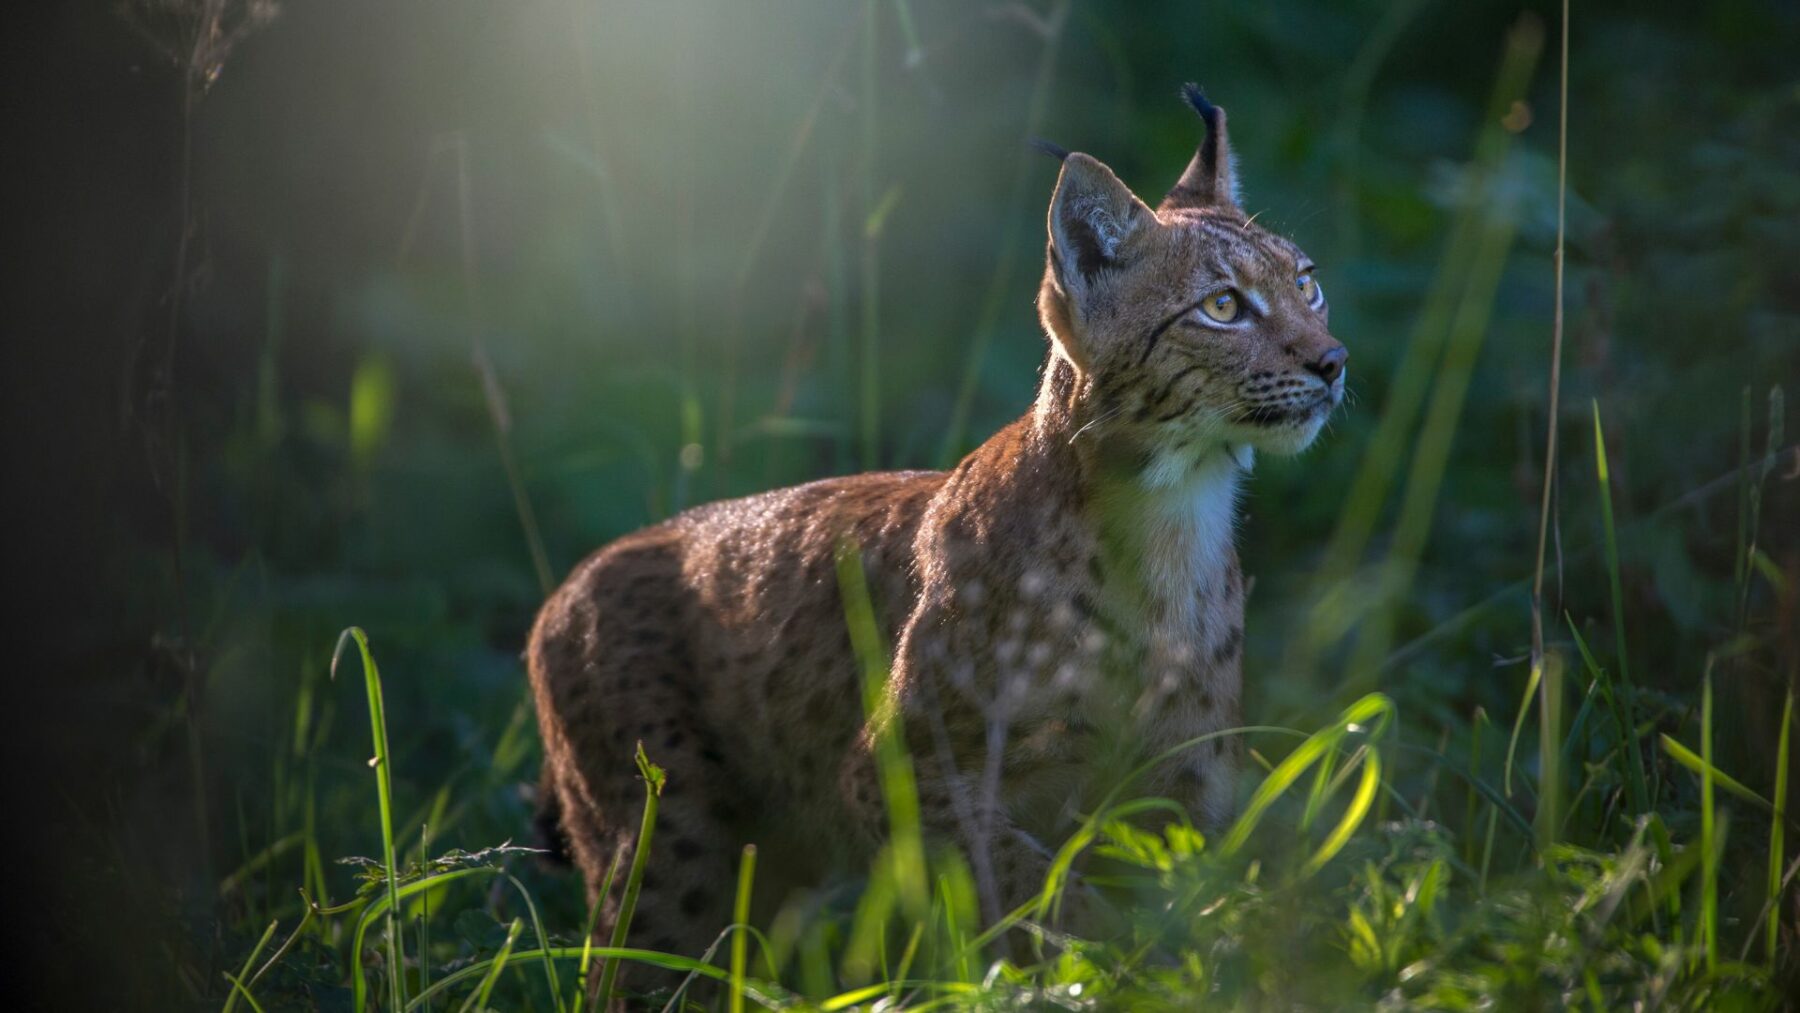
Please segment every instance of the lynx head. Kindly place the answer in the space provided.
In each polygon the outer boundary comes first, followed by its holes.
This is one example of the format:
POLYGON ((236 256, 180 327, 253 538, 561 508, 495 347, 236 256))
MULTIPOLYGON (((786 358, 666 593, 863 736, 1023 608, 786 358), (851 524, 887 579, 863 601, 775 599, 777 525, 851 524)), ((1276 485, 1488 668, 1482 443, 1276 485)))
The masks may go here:
POLYGON ((1048 264, 1037 304, 1058 358, 1066 361, 1076 380, 1069 388, 1073 418, 1083 435, 1138 447, 1157 456, 1197 457, 1224 448, 1237 455, 1244 446, 1290 455, 1308 446, 1344 394, 1346 351, 1328 332, 1328 305, 1313 262, 1294 244, 1255 225, 1239 207, 1224 113, 1190 84, 1183 93, 1205 123, 1205 137, 1184 173, 1154 211, 1132 193, 1106 165, 1083 153, 1066 153, 1050 208, 1048 264))

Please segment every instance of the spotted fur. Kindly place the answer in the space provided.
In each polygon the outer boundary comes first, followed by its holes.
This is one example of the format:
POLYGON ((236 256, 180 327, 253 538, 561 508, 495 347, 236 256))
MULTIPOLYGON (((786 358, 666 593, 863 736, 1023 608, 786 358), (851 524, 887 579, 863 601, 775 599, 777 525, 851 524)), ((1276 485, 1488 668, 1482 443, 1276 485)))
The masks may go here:
MULTIPOLYGON (((864 473, 702 507, 608 545, 579 565, 542 609, 527 654, 546 756, 543 790, 609 933, 618 898, 596 896, 609 866, 628 861, 643 799, 631 755, 638 740, 670 775, 631 943, 694 954, 726 923, 738 848, 756 841, 773 895, 863 864, 885 835, 885 814, 833 561, 840 544, 858 547, 893 658, 888 688, 915 767, 925 831, 969 853, 990 915, 1019 902, 1042 883, 1044 850, 1124 772, 1176 744, 1239 724, 1245 583, 1233 541, 1238 490, 1258 451, 1292 454, 1309 444, 1342 395, 1344 348, 1330 336, 1322 293, 1301 283, 1313 268, 1298 246, 1253 224, 1238 207, 1223 111, 1189 91, 1207 134, 1179 182, 1153 211, 1092 156, 1065 152, 1049 216, 1049 247, 1037 305, 1051 344, 1035 405, 948 472, 864 473), (1233 292, 1243 318, 1220 324, 1201 304, 1233 292)), ((1215 826, 1232 813, 1237 745, 1223 736, 1162 763, 1139 788, 1183 800, 1198 821, 1215 826)))

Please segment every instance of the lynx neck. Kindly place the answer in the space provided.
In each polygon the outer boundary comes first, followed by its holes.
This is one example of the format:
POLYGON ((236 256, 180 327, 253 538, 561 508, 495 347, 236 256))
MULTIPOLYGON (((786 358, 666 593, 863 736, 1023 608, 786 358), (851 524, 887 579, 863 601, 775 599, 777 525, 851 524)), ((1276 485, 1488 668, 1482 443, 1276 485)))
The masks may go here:
POLYGON ((1242 465, 1222 446, 1198 460, 1153 455, 1150 464, 1138 475, 1105 481, 1095 493, 1093 515, 1106 559, 1109 591, 1116 575, 1127 577, 1125 590, 1135 590, 1139 603, 1179 626, 1191 625, 1202 591, 1223 587, 1235 558, 1235 532, 1242 465))
POLYGON ((1191 619, 1198 591, 1222 586, 1235 559, 1237 503, 1242 481, 1254 463, 1252 448, 1221 443, 1187 449, 1135 445, 1126 439, 1097 435, 1093 410, 1080 406, 1080 381, 1066 362, 1053 358, 1047 366, 1032 420, 1039 439, 1049 448, 1067 448, 1059 456, 1078 473, 1084 511, 1102 548, 1110 595, 1124 591, 1131 605, 1164 613, 1172 620, 1191 619))

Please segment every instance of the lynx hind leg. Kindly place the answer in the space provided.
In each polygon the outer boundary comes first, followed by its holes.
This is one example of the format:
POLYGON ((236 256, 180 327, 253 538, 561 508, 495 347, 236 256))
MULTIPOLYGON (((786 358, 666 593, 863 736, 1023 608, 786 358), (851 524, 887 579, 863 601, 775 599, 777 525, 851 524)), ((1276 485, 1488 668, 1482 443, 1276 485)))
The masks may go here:
MULTIPOLYGON (((700 719, 698 693, 680 630, 671 623, 674 605, 649 592, 673 586, 673 578, 640 554, 613 565, 603 556, 581 568, 546 606, 533 637, 527 657, 546 754, 547 780, 555 787, 563 832, 586 882, 588 902, 602 904, 594 932, 597 944, 610 943, 642 819, 646 788, 634 760, 638 742, 667 775, 627 945, 693 956, 701 955, 728 923, 737 844, 730 830, 735 794, 722 784, 723 772, 700 719), (606 897, 598 896, 616 857, 618 872, 606 897)), ((621 971, 621 986, 644 991, 672 983, 670 976, 628 963, 621 971)))
MULTIPOLYGON (((726 857, 729 844, 719 825, 703 812, 696 814, 694 803, 705 795, 675 788, 682 771, 671 769, 651 841, 650 850, 625 945, 699 959, 728 926, 734 869, 726 857)), ((628 786, 638 792, 628 803, 623 792, 612 794, 620 824, 600 830, 605 862, 582 863, 588 903, 602 905, 592 939, 596 946, 610 945, 635 852, 643 807, 643 782, 634 777, 628 786), (617 861, 617 872, 605 897, 599 896, 608 870, 617 861)), ((616 992, 625 997, 659 995, 681 984, 683 975, 628 961, 621 966, 616 992)), ((706 981, 689 988, 690 995, 705 996, 706 981)), ((590 974, 589 987, 597 987, 601 975, 597 969, 590 974)), ((636 1008, 638 1004, 628 999, 617 1008, 636 1008)))
MULTIPOLYGON (((659 804, 637 902, 629 930, 628 945, 698 958, 729 924, 739 844, 718 811, 725 803, 699 782, 691 763, 652 761, 665 768, 667 779, 659 804)), ((595 901, 615 860, 618 864, 596 931, 598 941, 609 941, 636 850, 645 801, 645 787, 629 751, 619 753, 620 764, 632 770, 629 776, 612 776, 596 809, 618 817, 584 832, 598 836, 597 862, 582 862, 590 904, 595 901)), ((603 820, 584 812, 570 812, 564 820, 592 818, 596 825, 603 820)))

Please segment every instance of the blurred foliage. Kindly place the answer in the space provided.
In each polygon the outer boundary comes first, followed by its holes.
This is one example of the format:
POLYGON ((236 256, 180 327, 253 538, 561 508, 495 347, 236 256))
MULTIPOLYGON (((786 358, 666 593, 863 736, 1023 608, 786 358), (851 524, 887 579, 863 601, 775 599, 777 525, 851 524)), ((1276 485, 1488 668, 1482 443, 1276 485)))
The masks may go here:
MULTIPOLYGON (((632 3, 290 2, 232 44, 192 107, 192 249, 169 387, 128 374, 126 403, 167 395, 177 453, 147 455, 151 495, 100 532, 113 608, 84 620, 95 672, 91 696, 128 743, 69 807, 68 936, 96 940, 114 907, 177 925, 141 979, 172 997, 210 993, 302 881, 319 901, 356 890, 329 858, 371 851, 358 687, 325 680, 330 643, 350 623, 370 629, 384 657, 401 835, 429 825, 432 848, 484 848, 526 833, 535 750, 518 653, 542 593, 528 540, 536 536, 555 575, 610 538, 695 503, 865 467, 940 467, 1027 406, 1045 348, 1033 311, 1054 164, 1024 146, 1034 134, 1100 157, 1146 196, 1170 185, 1198 138, 1175 89, 1191 78, 1229 110, 1249 209, 1314 255, 1352 361, 1353 404, 1307 457, 1259 462, 1240 545, 1255 582, 1246 666, 1252 722, 1308 725, 1328 716, 1343 644, 1294 681, 1261 682, 1312 615, 1311 581, 1463 202, 1483 192, 1516 228, 1417 573, 1393 606, 1397 659, 1379 673, 1413 744, 1466 756, 1476 708, 1510 721, 1522 693, 1545 421, 1556 211, 1556 10, 1540 3, 1129 2, 632 3), (1468 170, 1508 31, 1523 19, 1546 25, 1548 44, 1524 99, 1505 114, 1512 148, 1481 191, 1468 170), (524 529, 506 454, 536 523, 524 529)), ((1740 609, 1740 443, 1763 451, 1771 386, 1800 387, 1800 21, 1793 5, 1726 0, 1705 5, 1576 3, 1571 44, 1566 345, 1547 626, 1558 650, 1573 655, 1562 614, 1594 645, 1612 641, 1593 461, 1591 402, 1606 416, 1632 664, 1668 730, 1687 734, 1707 658, 1746 628, 1767 640, 1723 664, 1721 768, 1762 787, 1799 621, 1764 579, 1740 609)), ((1512 989, 1583 987, 1545 963, 1539 980, 1480 982, 1464 963, 1481 930, 1448 938, 1420 884, 1441 862, 1400 823, 1335 864, 1361 885, 1364 922, 1403 921, 1380 945, 1301 930, 1295 952, 1387 972, 1425 960, 1409 1001, 1448 1009, 1512 989)), ((1791 588, 1800 576, 1796 483, 1786 467, 1767 482, 1760 551, 1791 588)), ((522 867, 552 923, 578 935, 580 891, 522 867)), ((1549 863, 1578 890, 1604 889, 1610 860, 1570 850, 1549 863)), ((1507 975, 1545 956, 1488 952, 1486 968, 1507 975)), ((177 51, 171 88, 143 100, 181 105, 186 78, 177 51)), ((1426 792, 1424 767, 1393 774, 1403 795, 1426 792)), ((1509 917, 1572 919, 1521 898, 1509 917)), ((1392 537, 1387 503, 1370 556, 1392 537)), ((1693 781, 1663 774, 1671 799, 1693 781)))

